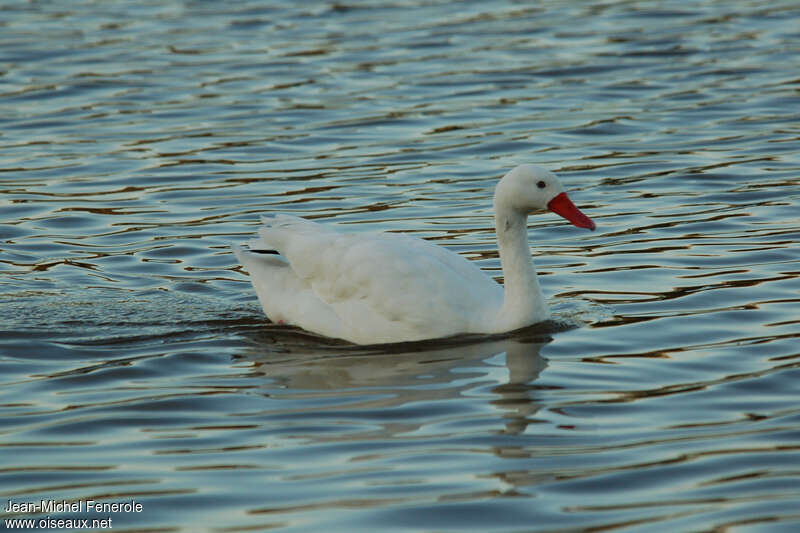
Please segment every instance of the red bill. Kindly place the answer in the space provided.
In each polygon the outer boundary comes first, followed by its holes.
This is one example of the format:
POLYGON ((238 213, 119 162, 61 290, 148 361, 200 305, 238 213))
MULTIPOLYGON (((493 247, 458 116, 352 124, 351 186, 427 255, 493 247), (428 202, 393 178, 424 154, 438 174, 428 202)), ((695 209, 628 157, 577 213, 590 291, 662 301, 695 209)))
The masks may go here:
POLYGON ((550 210, 566 219, 577 227, 586 228, 593 231, 596 227, 595 223, 575 206, 569 198, 566 192, 561 192, 552 199, 547 205, 550 210))

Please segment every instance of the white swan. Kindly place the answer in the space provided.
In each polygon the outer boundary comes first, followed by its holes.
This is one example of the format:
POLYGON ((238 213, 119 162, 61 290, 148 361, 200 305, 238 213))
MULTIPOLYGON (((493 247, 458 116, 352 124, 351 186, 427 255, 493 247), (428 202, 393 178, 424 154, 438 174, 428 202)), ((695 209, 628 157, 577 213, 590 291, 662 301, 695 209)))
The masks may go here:
POLYGON ((575 207, 553 173, 537 166, 521 165, 507 173, 496 186, 494 200, 496 230, 505 288, 484 273, 473 263, 457 254, 424 240, 393 233, 341 233, 329 227, 294 216, 278 215, 270 219, 263 217, 258 239, 251 241, 248 248, 236 245, 233 250, 247 270, 264 312, 274 322, 295 325, 309 331, 359 344, 387 343, 421 340, 467 333, 500 333, 510 331, 548 319, 550 314, 540 288, 527 239, 527 218, 530 213, 547 208, 582 228, 595 229, 595 223, 575 207))

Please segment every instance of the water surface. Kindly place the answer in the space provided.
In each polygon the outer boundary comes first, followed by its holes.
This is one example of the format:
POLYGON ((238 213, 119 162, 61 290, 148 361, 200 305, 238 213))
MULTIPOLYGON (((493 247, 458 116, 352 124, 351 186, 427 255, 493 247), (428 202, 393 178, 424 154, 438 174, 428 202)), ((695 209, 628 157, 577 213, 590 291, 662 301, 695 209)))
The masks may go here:
POLYGON ((692 0, 673 7, 650 2, 457 2, 403 0, 391 3, 173 2, 37 2, 5 6, 0 41, 0 502, 140 502, 142 512, 1 512, 4 519, 113 519, 113 529, 128 531, 796 531, 800 524, 800 370, 800 280, 798 188, 800 181, 800 10, 794 2, 692 0), (270 324, 263 316, 247 276, 229 249, 256 231, 259 215, 284 211, 357 230, 405 231, 455 250, 500 279, 491 208, 492 186, 507 169, 528 161, 558 172, 574 200, 599 226, 586 233, 545 212, 530 218, 530 238, 544 290, 559 320, 578 327, 560 331, 535 327, 505 339, 465 339, 400 346, 359 348, 270 324))

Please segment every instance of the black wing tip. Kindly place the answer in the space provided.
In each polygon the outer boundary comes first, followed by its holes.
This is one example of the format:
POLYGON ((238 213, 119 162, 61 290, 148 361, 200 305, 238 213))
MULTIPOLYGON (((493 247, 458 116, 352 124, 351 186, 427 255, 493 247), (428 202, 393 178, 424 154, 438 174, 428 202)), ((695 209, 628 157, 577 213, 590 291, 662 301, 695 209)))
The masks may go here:
POLYGON ((249 249, 248 251, 252 253, 263 254, 281 255, 280 254, 277 250, 271 250, 249 249))

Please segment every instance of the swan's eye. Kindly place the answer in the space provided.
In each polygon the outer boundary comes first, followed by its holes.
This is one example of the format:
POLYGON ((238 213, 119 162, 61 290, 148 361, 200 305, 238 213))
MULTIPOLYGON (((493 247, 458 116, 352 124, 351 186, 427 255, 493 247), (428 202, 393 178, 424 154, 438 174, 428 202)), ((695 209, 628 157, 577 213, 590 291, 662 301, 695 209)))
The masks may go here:
POLYGON ((540 180, 539 182, 538 180, 537 186, 538 188, 543 189, 546 187, 546 182, 542 180, 540 180))

